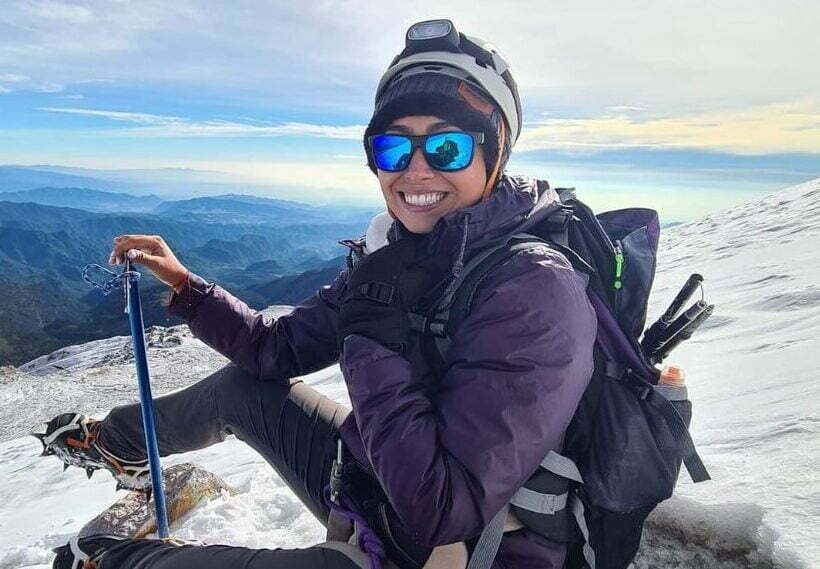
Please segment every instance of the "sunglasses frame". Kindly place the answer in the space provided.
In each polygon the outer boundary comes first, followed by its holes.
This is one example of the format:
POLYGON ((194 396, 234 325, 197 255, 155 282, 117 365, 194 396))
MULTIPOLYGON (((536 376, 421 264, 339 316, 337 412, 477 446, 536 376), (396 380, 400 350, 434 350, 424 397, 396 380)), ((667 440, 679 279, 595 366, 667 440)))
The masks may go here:
POLYGON ((417 148, 421 149, 422 154, 430 167, 435 170, 444 173, 461 171, 468 168, 472 163, 475 156, 475 149, 476 145, 482 145, 485 141, 484 132, 457 130, 455 131, 442 131, 421 135, 412 135, 401 133, 395 133, 387 132, 368 136, 367 141, 367 148, 371 159, 376 168, 386 172, 395 173, 405 171, 409 166, 409 161, 406 167, 399 170, 384 170, 378 167, 373 149, 373 142, 376 137, 383 136, 395 136, 405 138, 409 140, 411 145, 410 156, 411 160, 414 153, 417 148), (473 140, 473 146, 469 161, 462 167, 455 169, 442 169, 433 165, 425 149, 425 143, 430 137, 439 135, 454 134, 454 133, 470 135, 473 140))

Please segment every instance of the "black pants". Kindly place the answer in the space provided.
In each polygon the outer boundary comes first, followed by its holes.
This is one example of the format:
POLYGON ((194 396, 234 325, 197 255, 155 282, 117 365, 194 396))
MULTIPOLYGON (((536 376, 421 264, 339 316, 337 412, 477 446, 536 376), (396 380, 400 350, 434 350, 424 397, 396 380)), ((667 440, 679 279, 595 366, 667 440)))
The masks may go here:
MULTIPOLYGON (((199 449, 223 441, 228 434, 233 434, 259 452, 321 523, 326 524, 329 513, 321 498, 333 461, 338 430, 350 410, 330 400, 302 382, 259 382, 234 365, 229 365, 185 390, 154 399, 159 449, 162 456, 199 449)), ((261 569, 357 569, 357 565, 338 551, 317 547, 301 549, 253 549, 219 545, 197 546, 172 546, 157 540, 129 540, 112 548, 103 560, 103 569, 230 568, 261 569)), ((134 404, 114 408, 103 422, 100 434, 100 443, 115 454, 130 460, 142 459, 146 456, 139 405, 134 404)))

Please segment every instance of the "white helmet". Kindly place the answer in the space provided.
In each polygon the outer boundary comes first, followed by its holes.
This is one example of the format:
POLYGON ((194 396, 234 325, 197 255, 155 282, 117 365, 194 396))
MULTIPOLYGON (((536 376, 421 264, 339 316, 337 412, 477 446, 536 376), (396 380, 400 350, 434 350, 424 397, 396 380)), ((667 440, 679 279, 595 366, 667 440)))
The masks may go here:
POLYGON ((392 62, 380 80, 376 93, 376 107, 388 86, 416 74, 425 73, 437 73, 465 81, 486 95, 500 109, 509 129, 512 145, 517 140, 521 130, 521 106, 516 84, 509 70, 508 65, 495 46, 478 38, 459 33, 451 21, 445 19, 419 22, 411 26, 407 31, 405 48, 392 62))

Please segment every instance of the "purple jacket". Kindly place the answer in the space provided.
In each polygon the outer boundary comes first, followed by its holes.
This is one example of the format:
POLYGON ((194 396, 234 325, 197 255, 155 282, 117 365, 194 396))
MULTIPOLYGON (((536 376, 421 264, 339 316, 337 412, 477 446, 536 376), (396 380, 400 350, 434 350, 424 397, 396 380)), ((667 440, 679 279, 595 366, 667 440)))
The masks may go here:
MULTIPOLYGON (((582 283, 564 257, 545 247, 537 247, 518 253, 493 271, 479 287, 473 310, 455 333, 443 374, 435 374, 423 364, 413 363, 367 338, 353 335, 346 339, 341 356, 341 366, 354 410, 342 427, 342 438, 359 463, 370 467, 386 493, 403 530, 422 545, 433 546, 474 538, 533 472, 550 449, 560 451, 564 434, 593 370, 592 349, 596 331, 596 319, 582 283)), ((192 287, 172 299, 170 311, 183 317, 197 337, 261 380, 279 380, 316 371, 339 360, 336 331, 339 294, 345 289, 346 270, 334 282, 295 308, 292 313, 269 323, 225 290, 192 275, 192 287)), ((506 177, 487 200, 443 217, 434 228, 431 242, 439 253, 451 256, 456 271, 465 257, 501 236, 524 230, 544 218, 546 207, 557 198, 550 189, 540 196, 533 181, 506 177)), ((564 564, 565 548, 523 528, 505 534, 494 566, 507 569, 558 568, 564 564)))

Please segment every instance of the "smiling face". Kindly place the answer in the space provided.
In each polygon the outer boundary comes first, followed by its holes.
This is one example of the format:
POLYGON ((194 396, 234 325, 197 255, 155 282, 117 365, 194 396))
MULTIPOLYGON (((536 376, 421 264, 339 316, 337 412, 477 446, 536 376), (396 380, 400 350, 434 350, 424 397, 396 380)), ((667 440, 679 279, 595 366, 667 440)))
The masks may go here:
MULTIPOLYGON (((471 164, 465 169, 454 172, 443 172, 433 169, 427 162, 420 148, 415 149, 407 169, 397 172, 377 171, 377 175, 386 204, 407 229, 414 233, 429 233, 439 218, 453 211, 473 205, 481 199, 487 179, 481 144, 477 145, 471 164)), ((384 132, 397 134, 420 135, 442 132, 461 130, 457 127, 435 116, 409 116, 394 120, 384 132)))

